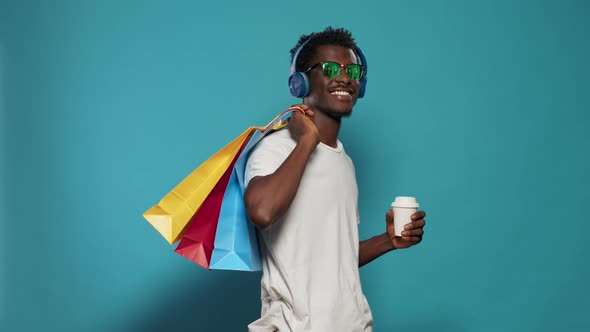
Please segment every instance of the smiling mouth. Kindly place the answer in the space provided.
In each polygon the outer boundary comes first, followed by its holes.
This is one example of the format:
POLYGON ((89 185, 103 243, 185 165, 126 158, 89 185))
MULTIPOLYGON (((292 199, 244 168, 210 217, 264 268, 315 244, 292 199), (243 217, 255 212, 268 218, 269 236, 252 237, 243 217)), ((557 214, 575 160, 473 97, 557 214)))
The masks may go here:
POLYGON ((350 91, 344 90, 335 90, 329 93, 334 96, 352 97, 352 93, 350 91))
POLYGON ((350 92, 341 90, 335 90, 337 91, 333 91, 329 94, 335 95, 346 96, 350 96, 350 92))

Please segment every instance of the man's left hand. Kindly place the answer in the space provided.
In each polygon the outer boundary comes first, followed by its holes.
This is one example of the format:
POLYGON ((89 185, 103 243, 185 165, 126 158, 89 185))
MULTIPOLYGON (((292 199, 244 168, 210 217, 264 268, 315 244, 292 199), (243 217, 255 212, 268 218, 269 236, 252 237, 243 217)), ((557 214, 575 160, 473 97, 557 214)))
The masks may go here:
POLYGON ((423 229, 426 223, 424 219, 427 214, 423 211, 419 211, 411 215, 412 221, 404 226, 401 237, 395 236, 394 219, 393 210, 388 210, 386 217, 386 230, 392 242, 394 249, 401 249, 413 246, 421 242, 424 233, 423 229))

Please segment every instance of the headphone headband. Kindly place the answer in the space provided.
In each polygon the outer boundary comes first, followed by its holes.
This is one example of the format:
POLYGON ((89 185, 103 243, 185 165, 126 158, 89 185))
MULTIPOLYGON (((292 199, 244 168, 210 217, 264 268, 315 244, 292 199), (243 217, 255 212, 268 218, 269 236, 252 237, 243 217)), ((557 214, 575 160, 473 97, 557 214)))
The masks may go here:
POLYGON ((311 41, 311 38, 309 38, 297 49, 292 59, 292 61, 290 67, 290 74, 294 74, 296 71, 296 62, 298 58, 299 54, 302 50, 305 45, 311 41))

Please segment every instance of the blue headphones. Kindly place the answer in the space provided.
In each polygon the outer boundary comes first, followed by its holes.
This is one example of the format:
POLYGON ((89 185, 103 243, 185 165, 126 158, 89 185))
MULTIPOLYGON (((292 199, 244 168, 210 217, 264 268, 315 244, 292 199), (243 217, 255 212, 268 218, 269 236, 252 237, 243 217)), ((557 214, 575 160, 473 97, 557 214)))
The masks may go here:
MULTIPOLYGON (((296 71, 296 64, 298 56, 301 51, 306 44, 312 40, 309 38, 297 49, 293 57, 290 67, 290 76, 288 82, 291 95, 297 98, 302 98, 308 95, 310 91, 310 86, 309 79, 306 73, 296 71)), ((360 87, 358 93, 358 98, 363 98, 365 92, 367 81, 367 74, 368 68, 366 59, 361 49, 357 47, 357 51, 361 64, 365 66, 362 76, 359 81, 360 87)))

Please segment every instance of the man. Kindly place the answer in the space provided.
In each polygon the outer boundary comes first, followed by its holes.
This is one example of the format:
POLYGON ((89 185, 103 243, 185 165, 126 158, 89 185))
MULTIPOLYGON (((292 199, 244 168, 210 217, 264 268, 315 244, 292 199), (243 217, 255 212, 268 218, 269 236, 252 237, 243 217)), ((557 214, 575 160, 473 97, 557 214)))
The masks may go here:
POLYGON ((283 130, 268 136, 260 142, 249 158, 245 175, 247 186, 245 201, 249 217, 258 226, 263 270, 261 283, 262 297, 262 317, 249 325, 249 331, 316 331, 321 332, 372 331, 373 321, 370 310, 361 288, 358 268, 387 252, 416 245, 422 240, 425 212, 419 211, 412 216, 413 222, 407 225, 401 237, 394 237, 394 216, 390 210, 386 215, 386 232, 365 241, 358 241, 358 193, 353 164, 338 138, 342 118, 349 116, 363 87, 365 63, 359 64, 359 58, 365 60, 348 30, 328 28, 322 32, 302 36, 292 53, 295 70, 308 76, 309 90, 303 93, 303 104, 299 105, 306 113, 295 112, 289 122, 288 130, 283 130))

